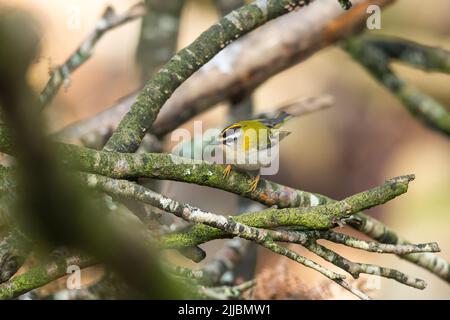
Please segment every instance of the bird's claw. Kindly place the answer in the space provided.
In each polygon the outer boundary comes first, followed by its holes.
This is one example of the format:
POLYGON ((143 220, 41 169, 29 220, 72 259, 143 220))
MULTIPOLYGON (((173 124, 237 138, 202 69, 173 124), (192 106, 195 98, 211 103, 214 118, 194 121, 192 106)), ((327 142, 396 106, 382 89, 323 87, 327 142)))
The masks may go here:
POLYGON ((227 165, 223 172, 223 178, 226 179, 229 175, 232 169, 232 166, 231 165, 227 165))
POLYGON ((255 191, 257 189, 259 181, 260 181, 260 175, 257 175, 252 181, 250 184, 250 188, 246 191, 250 193, 255 191))

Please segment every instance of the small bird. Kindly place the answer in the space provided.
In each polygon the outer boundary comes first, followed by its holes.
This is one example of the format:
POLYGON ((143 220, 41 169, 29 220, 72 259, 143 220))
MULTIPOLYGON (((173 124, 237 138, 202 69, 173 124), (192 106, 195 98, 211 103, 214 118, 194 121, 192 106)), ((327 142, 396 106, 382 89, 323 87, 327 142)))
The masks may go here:
MULTIPOLYGON (((281 112, 275 118, 247 120, 237 122, 228 126, 222 130, 215 144, 220 144, 223 150, 225 162, 227 166, 224 171, 223 177, 227 178, 231 171, 233 166, 242 170, 259 170, 263 167, 269 167, 274 157, 278 155, 278 143, 292 132, 279 130, 288 120, 294 117, 286 112, 281 112)), ((258 185, 260 178, 260 172, 250 184, 249 192, 255 191, 258 185)))

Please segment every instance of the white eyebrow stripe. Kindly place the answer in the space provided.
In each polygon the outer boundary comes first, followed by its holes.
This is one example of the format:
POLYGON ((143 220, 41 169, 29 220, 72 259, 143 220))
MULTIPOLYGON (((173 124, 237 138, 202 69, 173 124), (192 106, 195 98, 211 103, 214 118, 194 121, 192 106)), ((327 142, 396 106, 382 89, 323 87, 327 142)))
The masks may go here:
POLYGON ((242 137, 242 130, 230 129, 226 131, 225 130, 224 135, 222 139, 226 142, 224 143, 227 143, 234 142, 235 138, 236 140, 242 137))

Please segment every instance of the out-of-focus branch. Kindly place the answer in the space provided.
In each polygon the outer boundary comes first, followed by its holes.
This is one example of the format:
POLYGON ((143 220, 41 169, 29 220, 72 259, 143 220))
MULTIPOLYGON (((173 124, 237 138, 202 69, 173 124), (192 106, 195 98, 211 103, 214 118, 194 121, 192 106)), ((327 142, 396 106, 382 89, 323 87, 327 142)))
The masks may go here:
POLYGON ((20 230, 16 228, 7 235, 3 239, 0 243, 0 284, 10 279, 17 271, 21 267, 31 250, 33 246, 31 242, 20 230))
MULTIPOLYGON (((152 128, 152 132, 160 136, 166 134, 181 124, 214 105, 237 94, 243 90, 249 92, 274 75, 306 59, 319 50, 363 29, 367 19, 366 8, 372 3, 384 8, 395 0, 356 0, 352 9, 348 13, 337 6, 334 0, 322 0, 308 7, 281 17, 259 28, 254 32, 228 46, 223 51, 178 88, 162 108, 152 128), (310 21, 314 21, 313 27, 310 21)), ((116 128, 120 120, 129 109, 137 97, 137 92, 123 98, 116 104, 95 116, 73 124, 59 133, 63 140, 69 142, 76 142, 80 136, 97 131, 111 131, 116 128)))
POLYGON ((0 27, 0 45, 8 48, 7 54, 0 55, 0 70, 5 77, 0 79, 0 102, 3 109, 5 118, 14 138, 17 161, 17 187, 19 200, 16 207, 15 218, 21 227, 34 238, 38 237, 44 243, 51 246, 66 245, 85 251, 108 264, 115 270, 141 295, 152 297, 170 296, 174 294, 172 282, 168 280, 160 270, 152 249, 139 232, 140 227, 127 221, 125 229, 124 223, 105 215, 106 211, 98 197, 88 197, 79 186, 79 181, 68 174, 54 151, 54 145, 48 141, 43 128, 42 115, 39 111, 38 102, 26 80, 26 73, 36 51, 38 35, 31 19, 27 15, 12 11, 1 12, 0 27), (16 37, 17 33, 26 35, 26 37, 16 37))
POLYGON ((293 0, 276 2, 265 0, 258 0, 233 11, 200 35, 194 42, 174 56, 146 85, 140 92, 129 112, 124 116, 119 125, 105 146, 105 151, 134 152, 139 146, 143 137, 153 124, 161 108, 179 86, 184 82, 202 66, 204 65, 233 41, 269 21, 298 8, 305 6, 309 2, 293 0))
POLYGON ((450 74, 450 51, 437 47, 433 47, 424 45, 411 41, 400 38, 384 36, 372 36, 364 35, 364 41, 379 48, 392 59, 398 60, 404 63, 428 72, 441 72, 450 74))
POLYGON ((145 4, 147 8, 147 13, 142 20, 139 40, 136 52, 136 59, 140 67, 142 83, 145 83, 151 75, 152 75, 172 56, 176 49, 181 11, 185 0, 160 1, 162 0, 146 0, 145 4))
POLYGON ((231 12, 231 11, 236 9, 244 5, 246 1, 242 0, 214 0, 215 5, 219 12, 220 16, 224 16, 231 12))
POLYGON ((107 7, 101 18, 96 24, 94 29, 84 40, 73 54, 59 67, 52 71, 51 77, 40 95, 39 100, 41 108, 43 108, 49 104, 60 88, 63 84, 68 85, 70 78, 70 74, 89 59, 91 56, 95 45, 105 33, 117 27, 141 17, 145 14, 145 7, 142 3, 138 3, 122 14, 118 15, 112 7, 107 7))
POLYGON ((215 284, 220 283, 221 278, 227 271, 232 271, 245 255, 250 242, 240 238, 233 238, 235 239, 228 240, 216 253, 210 262, 209 262, 200 270, 202 277, 202 282, 208 284, 215 284))
POLYGON ((402 79, 391 69, 390 64, 392 58, 399 59, 413 65, 421 65, 424 70, 441 70, 448 73, 448 53, 444 54, 442 49, 436 50, 435 54, 432 54, 432 49, 428 47, 422 47, 420 50, 418 44, 414 44, 401 42, 396 46, 393 44, 394 40, 386 41, 370 38, 360 37, 362 38, 350 38, 344 41, 342 45, 344 49, 382 84, 401 100, 405 107, 407 107, 411 114, 416 117, 429 127, 444 133, 450 136, 450 112, 441 104, 428 95, 423 93, 402 79))

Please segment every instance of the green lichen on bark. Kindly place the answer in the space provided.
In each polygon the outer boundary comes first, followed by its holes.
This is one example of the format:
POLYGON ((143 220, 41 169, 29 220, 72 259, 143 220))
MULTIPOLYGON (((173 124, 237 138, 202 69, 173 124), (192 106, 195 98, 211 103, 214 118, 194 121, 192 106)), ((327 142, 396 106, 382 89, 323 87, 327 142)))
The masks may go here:
POLYGON ((102 152, 70 145, 59 144, 61 155, 67 161, 75 162, 76 168, 89 172, 120 179, 135 179, 141 177, 172 180, 196 184, 220 189, 238 194, 270 206, 275 205, 280 208, 287 207, 312 206, 325 203, 327 198, 322 196, 294 189, 263 179, 259 182, 259 187, 253 192, 248 191, 248 186, 253 177, 249 174, 232 171, 227 180, 223 178, 224 165, 214 164, 182 158, 168 154, 156 154, 152 153, 142 154, 123 154, 111 152, 102 152))
POLYGON ((0 299, 12 299, 17 297, 24 293, 30 291, 30 288, 37 288, 42 286, 67 274, 67 268, 71 265, 77 265, 80 269, 90 265, 93 263, 93 259, 83 256, 75 256, 68 258, 61 258, 48 263, 42 264, 32 268, 25 273, 17 276, 6 282, 0 285, 0 299))
POLYGON ((10 279, 17 271, 20 268, 33 247, 31 242, 22 232, 17 229, 15 229, 6 236, 0 243, 0 284, 10 279))
POLYGON ((12 213, 13 206, 16 200, 16 195, 14 191, 16 185, 12 174, 13 170, 0 165, 0 227, 7 227, 10 225, 13 214, 12 213))
MULTIPOLYGON (((408 184, 411 178, 409 176, 387 181, 384 185, 372 189, 349 197, 341 201, 330 203, 327 205, 305 208, 290 208, 280 209, 270 208, 259 212, 247 213, 229 218, 235 221, 252 227, 268 229, 285 226, 301 226, 307 229, 329 229, 336 226, 336 222, 353 214, 376 205, 382 204, 407 191, 408 184)), ((162 241, 164 247, 175 248, 197 245, 214 239, 230 237, 230 234, 218 229, 206 226, 201 224, 196 224, 188 232, 168 235, 162 241)))

